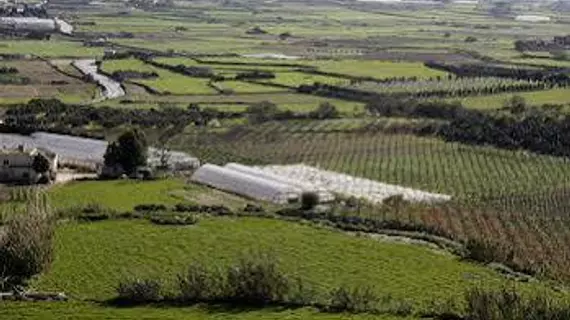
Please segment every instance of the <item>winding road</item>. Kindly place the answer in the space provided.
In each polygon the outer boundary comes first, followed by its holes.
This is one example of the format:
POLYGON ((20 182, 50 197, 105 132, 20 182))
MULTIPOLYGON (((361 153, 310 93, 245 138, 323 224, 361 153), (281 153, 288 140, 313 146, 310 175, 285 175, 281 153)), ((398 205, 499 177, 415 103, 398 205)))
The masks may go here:
POLYGON ((122 87, 120 83, 106 76, 99 73, 98 68, 94 59, 85 59, 83 60, 76 60, 72 62, 73 66, 80 70, 84 74, 89 76, 96 82, 103 87, 103 97, 94 102, 101 101, 107 99, 113 99, 121 97, 125 95, 125 92, 122 87))

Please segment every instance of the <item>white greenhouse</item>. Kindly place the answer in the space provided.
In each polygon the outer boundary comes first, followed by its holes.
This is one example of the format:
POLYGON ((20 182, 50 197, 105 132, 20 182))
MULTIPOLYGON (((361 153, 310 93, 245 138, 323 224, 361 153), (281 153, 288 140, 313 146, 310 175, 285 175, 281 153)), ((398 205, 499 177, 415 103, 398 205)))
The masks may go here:
POLYGON ((331 202, 335 199, 334 195, 323 188, 320 188, 312 184, 302 181, 302 177, 299 179, 290 178, 280 175, 275 174, 271 172, 265 171, 261 168, 247 166, 236 163, 228 163, 223 167, 261 178, 289 185, 297 191, 300 197, 303 192, 314 192, 318 194, 319 198, 319 202, 331 202))
POLYGON ((0 17, 0 30, 20 31, 35 32, 56 32, 56 24, 54 20, 50 19, 45 19, 33 17, 0 17))
POLYGON ((298 201, 299 194, 298 190, 289 185, 271 180, 258 177, 231 169, 209 164, 205 164, 195 171, 191 178, 192 181, 222 190, 254 199, 272 202, 282 204, 298 201))

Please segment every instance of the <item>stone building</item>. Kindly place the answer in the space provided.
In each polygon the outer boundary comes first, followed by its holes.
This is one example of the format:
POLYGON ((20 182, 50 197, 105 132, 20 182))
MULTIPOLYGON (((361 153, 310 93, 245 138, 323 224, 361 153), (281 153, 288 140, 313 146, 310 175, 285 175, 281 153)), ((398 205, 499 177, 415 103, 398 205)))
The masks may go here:
POLYGON ((50 151, 36 148, 26 149, 22 144, 15 149, 4 149, 0 150, 0 182, 7 183, 33 184, 43 181, 51 181, 55 179, 58 163, 58 156, 50 151), (37 172, 34 168, 34 164, 39 156, 44 159, 49 163, 49 169, 45 172, 37 172))

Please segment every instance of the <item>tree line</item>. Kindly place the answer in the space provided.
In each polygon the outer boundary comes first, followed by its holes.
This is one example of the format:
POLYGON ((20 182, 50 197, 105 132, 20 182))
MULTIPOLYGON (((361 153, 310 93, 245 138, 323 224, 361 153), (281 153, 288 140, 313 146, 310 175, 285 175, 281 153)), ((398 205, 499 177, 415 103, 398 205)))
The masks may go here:
POLYGON ((431 61, 433 62, 426 62, 423 64, 427 67, 451 73, 459 77, 494 77, 533 81, 542 81, 547 82, 561 86, 568 86, 570 83, 570 77, 565 71, 547 70, 536 68, 527 68, 504 65, 474 64, 450 64, 431 61))
POLYGON ((423 133, 430 133, 450 142, 457 142, 474 145, 491 145, 499 148, 515 150, 520 149, 542 154, 566 157, 570 156, 570 116, 561 111, 561 106, 551 105, 545 105, 541 108, 527 105, 523 98, 515 97, 501 109, 493 111, 483 111, 464 108, 460 102, 422 101, 395 99, 378 100, 367 104, 366 109, 375 115, 394 117, 414 117, 447 120, 437 126, 417 131, 423 133))

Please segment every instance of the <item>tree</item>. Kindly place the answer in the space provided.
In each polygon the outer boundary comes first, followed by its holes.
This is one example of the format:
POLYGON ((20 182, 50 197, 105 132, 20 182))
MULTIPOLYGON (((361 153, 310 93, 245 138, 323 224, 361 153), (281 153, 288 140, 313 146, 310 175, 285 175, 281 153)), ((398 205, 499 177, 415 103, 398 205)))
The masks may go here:
POLYGON ((124 133, 118 138, 116 142, 110 143, 105 154, 105 165, 110 166, 120 165, 127 174, 135 172, 137 167, 146 165, 148 153, 148 145, 144 133, 138 129, 134 129, 124 133))
POLYGON ((321 119, 332 119, 337 118, 339 117, 339 113, 335 106, 332 104, 328 102, 324 102, 319 105, 319 106, 315 111, 311 112, 311 116, 312 118, 321 119))
POLYGON ((279 111, 276 105, 270 102, 266 101, 261 102, 257 103, 250 106, 246 109, 246 113, 249 120, 252 124, 262 123, 268 121, 273 120, 279 111))
POLYGON ((526 110, 527 106, 526 100, 523 97, 516 95, 507 101, 506 100, 504 107, 509 110, 514 114, 518 114, 522 113, 526 110))
POLYGON ((50 169, 50 161, 43 155, 38 153, 33 159, 32 168, 38 173, 42 174, 48 172, 50 169))

